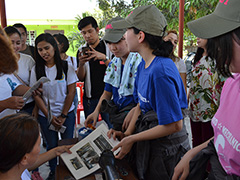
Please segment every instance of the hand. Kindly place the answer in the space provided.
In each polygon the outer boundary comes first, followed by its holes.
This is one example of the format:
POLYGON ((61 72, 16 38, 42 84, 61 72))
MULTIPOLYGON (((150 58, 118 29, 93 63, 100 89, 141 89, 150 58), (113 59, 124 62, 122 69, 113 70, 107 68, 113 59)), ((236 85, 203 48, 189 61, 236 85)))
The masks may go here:
POLYGON ((41 96, 43 92, 42 85, 43 87, 43 83, 41 83, 38 88, 34 91, 33 91, 32 95, 35 96, 39 95, 40 96, 41 96))
POLYGON ((173 175, 172 180, 185 180, 189 174, 189 163, 191 159, 189 155, 188 157, 188 151, 183 157, 179 163, 177 165, 174 170, 174 174, 173 175))
POLYGON ((95 128, 97 121, 97 119, 99 114, 98 113, 94 113, 94 112, 90 114, 87 118, 84 123, 84 126, 87 127, 89 123, 90 124, 92 124, 95 128))
POLYGON ((10 109, 22 109, 22 108, 24 105, 24 101, 22 97, 18 96, 13 96, 7 99, 6 100, 6 107, 10 109))
POLYGON ((60 117, 57 117, 57 119, 60 124, 61 127, 64 123, 66 119, 66 118, 61 117, 63 116, 58 116, 60 117))
POLYGON ((110 129, 107 134, 108 138, 110 139, 112 136, 115 141, 116 139, 116 138, 120 141, 121 140, 126 136, 123 132, 114 130, 115 129, 110 129))
POLYGON ((51 122, 56 128, 60 128, 62 125, 61 124, 61 120, 58 118, 54 116, 53 117, 51 121, 51 122))
POLYGON ((124 120, 122 127, 122 131, 125 131, 128 127, 132 118, 136 108, 136 106, 132 108, 127 115, 124 120))
POLYGON ((131 134, 130 136, 123 138, 119 144, 112 149, 113 152, 119 148, 121 148, 120 153, 119 151, 118 155, 115 156, 115 158, 120 159, 124 158, 127 153, 128 155, 128 153, 131 149, 134 143, 132 136, 133 137, 131 134))
POLYGON ((128 127, 130 123, 131 119, 132 118, 128 118, 128 116, 126 116, 123 123, 122 127, 122 131, 125 131, 128 127))
POLYGON ((78 58, 79 62, 79 66, 83 66, 86 62, 90 61, 91 59, 89 55, 82 55, 81 56, 82 52, 79 52, 78 58))
POLYGON ((125 118, 122 126, 122 131, 125 131, 128 127, 132 118, 132 117, 134 113, 134 111, 130 111, 125 118))
POLYGON ((56 156, 58 156, 65 152, 70 153, 68 154, 72 154, 72 151, 71 153, 70 148, 74 145, 66 145, 62 146, 59 146, 55 148, 55 152, 56 156))
POLYGON ((90 46, 91 50, 92 51, 88 51, 88 54, 91 56, 89 57, 90 59, 94 58, 94 62, 96 60, 102 60, 106 59, 106 55, 102 53, 97 51, 93 48, 90 46))

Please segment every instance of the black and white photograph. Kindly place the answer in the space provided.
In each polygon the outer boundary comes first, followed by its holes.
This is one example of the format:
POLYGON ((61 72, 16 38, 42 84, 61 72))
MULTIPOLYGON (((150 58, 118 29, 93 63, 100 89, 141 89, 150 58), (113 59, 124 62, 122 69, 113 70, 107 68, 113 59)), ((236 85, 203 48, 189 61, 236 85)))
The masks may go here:
MULTIPOLYGON (((99 163, 98 165, 99 159, 101 154, 104 150, 111 149, 119 143, 119 141, 112 138, 110 140, 107 136, 107 132, 109 131, 108 127, 104 124, 101 124, 100 126, 96 128, 93 132, 83 139, 74 145, 70 150, 71 150, 72 154, 66 153, 61 154, 61 157, 64 162, 73 175, 75 179, 80 179, 94 172, 100 168, 99 163)), ((119 149, 114 152, 114 156, 115 155, 119 152, 119 149)))
POLYGON ((70 161, 75 169, 77 170, 83 167, 83 166, 80 161, 79 161, 77 157, 76 157, 72 159, 70 159, 70 161))
POLYGON ((78 150, 76 151, 77 153, 80 157, 84 163, 87 167, 88 169, 92 169, 94 167, 98 164, 99 157, 98 155, 90 144, 91 143, 87 143, 78 150))
POLYGON ((102 150, 110 149, 111 150, 113 148, 107 141, 104 137, 105 136, 101 135, 99 136, 93 141, 96 145, 101 151, 102 152, 104 151, 102 150))

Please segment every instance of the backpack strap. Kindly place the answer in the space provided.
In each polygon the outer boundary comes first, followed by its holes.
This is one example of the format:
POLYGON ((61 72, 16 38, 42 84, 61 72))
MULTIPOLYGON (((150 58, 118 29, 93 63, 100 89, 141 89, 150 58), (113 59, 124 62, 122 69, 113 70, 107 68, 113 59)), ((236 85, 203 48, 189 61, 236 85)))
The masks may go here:
POLYGON ((72 64, 73 65, 74 65, 73 61, 73 57, 71 55, 70 57, 72 64))
POLYGON ((62 67, 65 75, 65 79, 67 82, 67 78, 68 66, 68 62, 64 60, 62 60, 62 67))
POLYGON ((78 49, 76 56, 77 63, 77 67, 79 67, 79 59, 78 59, 80 51, 78 49))
POLYGON ((13 74, 23 85, 28 86, 17 74, 15 71, 13 74))

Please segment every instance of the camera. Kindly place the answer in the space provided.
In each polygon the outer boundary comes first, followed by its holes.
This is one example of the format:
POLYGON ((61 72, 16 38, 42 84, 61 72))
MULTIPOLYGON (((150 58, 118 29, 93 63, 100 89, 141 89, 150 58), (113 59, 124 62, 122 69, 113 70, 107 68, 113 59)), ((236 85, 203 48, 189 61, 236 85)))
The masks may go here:
POLYGON ((82 47, 82 54, 84 55, 88 55, 89 57, 89 54, 87 52, 91 50, 90 47, 82 47))
POLYGON ((110 180, 122 180, 122 179, 117 171, 115 164, 115 158, 113 152, 109 149, 105 149, 101 154, 100 159, 99 157, 99 162, 98 162, 103 171, 103 175, 105 175, 102 177, 106 177, 103 179, 110 180))

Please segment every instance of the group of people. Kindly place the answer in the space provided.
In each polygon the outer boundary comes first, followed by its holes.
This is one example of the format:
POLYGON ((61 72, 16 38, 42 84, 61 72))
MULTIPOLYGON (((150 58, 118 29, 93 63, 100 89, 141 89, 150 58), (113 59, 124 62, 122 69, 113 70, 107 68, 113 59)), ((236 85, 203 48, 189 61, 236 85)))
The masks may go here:
POLYGON ((195 179, 240 179, 239 138, 237 131, 239 123, 238 99, 239 101, 240 39, 239 0, 230 0, 225 2, 220 1, 212 14, 188 23, 188 27, 197 37, 198 48, 192 67, 192 80, 188 94, 186 84, 186 68, 182 59, 173 54, 178 41, 177 32, 173 30, 166 32, 167 22, 163 14, 154 5, 142 6, 135 9, 125 19, 118 17, 111 19, 105 27, 105 35, 101 41, 98 36, 99 29, 94 17, 86 17, 79 21, 78 27, 87 43, 79 49, 77 56, 78 63, 71 58, 67 60, 66 49, 62 40, 56 36, 45 33, 38 36, 35 41, 34 62, 29 55, 24 58, 19 52, 18 42, 21 41, 21 31, 16 32, 12 27, 7 27, 5 31, 11 40, 12 48, 3 31, 0 36, 1 44, 5 49, 1 53, 1 82, 6 85, 1 88, 2 95, 0 106, 1 113, 0 128, 0 144, 1 148, 0 171, 0 178, 11 179, 15 178, 29 179, 29 173, 25 169, 32 170, 49 159, 50 171, 49 179, 53 178, 57 162, 55 157, 63 152, 69 152, 69 146, 57 147, 58 133, 49 129, 49 123, 58 128, 66 126, 65 132, 61 134, 63 138, 71 138, 73 134, 75 119, 74 105, 73 101, 76 94, 76 80, 84 81, 84 92, 83 101, 85 117, 85 127, 92 123, 95 127, 100 112, 109 127, 108 137, 120 140, 119 144, 111 149, 114 151, 121 147, 120 152, 115 157, 119 159, 126 158, 132 166, 139 179, 170 179, 174 180, 195 179), (39 79, 44 76, 51 80, 43 84, 24 105, 24 100, 21 96, 39 79), (193 148, 190 149, 188 135, 183 121, 184 117, 183 110, 189 108, 193 138, 193 148), (40 140, 39 136, 38 122, 46 140, 49 151, 38 157, 40 140), (38 123, 29 115, 17 113, 15 109, 19 109, 32 107, 32 112, 38 123), (15 149, 21 149, 13 158, 7 158, 15 149), (21 70, 17 71, 17 67, 26 69, 22 73, 29 76, 21 78, 21 70), (21 66, 20 61, 29 61, 29 67, 21 66), (52 113, 52 119, 48 120, 50 108, 52 113), (25 84, 19 80, 18 76, 23 80, 25 84), (211 166, 207 167, 209 159, 211 166), (75 68, 71 65, 78 64, 75 68))
MULTIPOLYGON (((75 123, 75 117, 73 101, 76 93, 76 87, 75 83, 77 82, 76 69, 66 61, 62 61, 59 51, 63 48, 58 45, 53 36, 47 33, 42 34, 37 37, 35 43, 35 54, 34 59, 30 56, 19 52, 21 49, 21 34, 19 30, 13 26, 7 26, 1 36, 4 43, 4 37, 6 42, 0 46, 9 46, 13 48, 3 47, 8 53, 13 55, 6 58, 0 58, 3 63, 3 69, 5 64, 12 63, 12 68, 9 70, 1 71, 1 78, 2 86, 1 84, 2 94, 1 101, 2 107, 0 115, 3 119, 6 115, 10 115, 16 113, 16 110, 27 113, 38 119, 42 131, 42 136, 45 137, 48 151, 57 147, 58 139, 58 129, 63 126, 67 127, 65 131, 61 135, 62 138, 73 138, 75 123), (44 84, 40 88, 42 92, 27 100, 23 99, 22 95, 42 77, 46 77, 51 81, 44 84), (56 128, 56 132, 48 128, 51 123, 56 128), (49 108, 53 118, 49 120, 49 108), (10 41, 10 44, 7 40, 6 34, 10 41)), ((50 172, 48 179, 54 179, 55 170, 57 163, 57 159, 52 157, 43 161, 49 160, 50 172)), ((38 172, 38 169, 34 169, 35 174, 34 178, 41 178, 38 172)))

